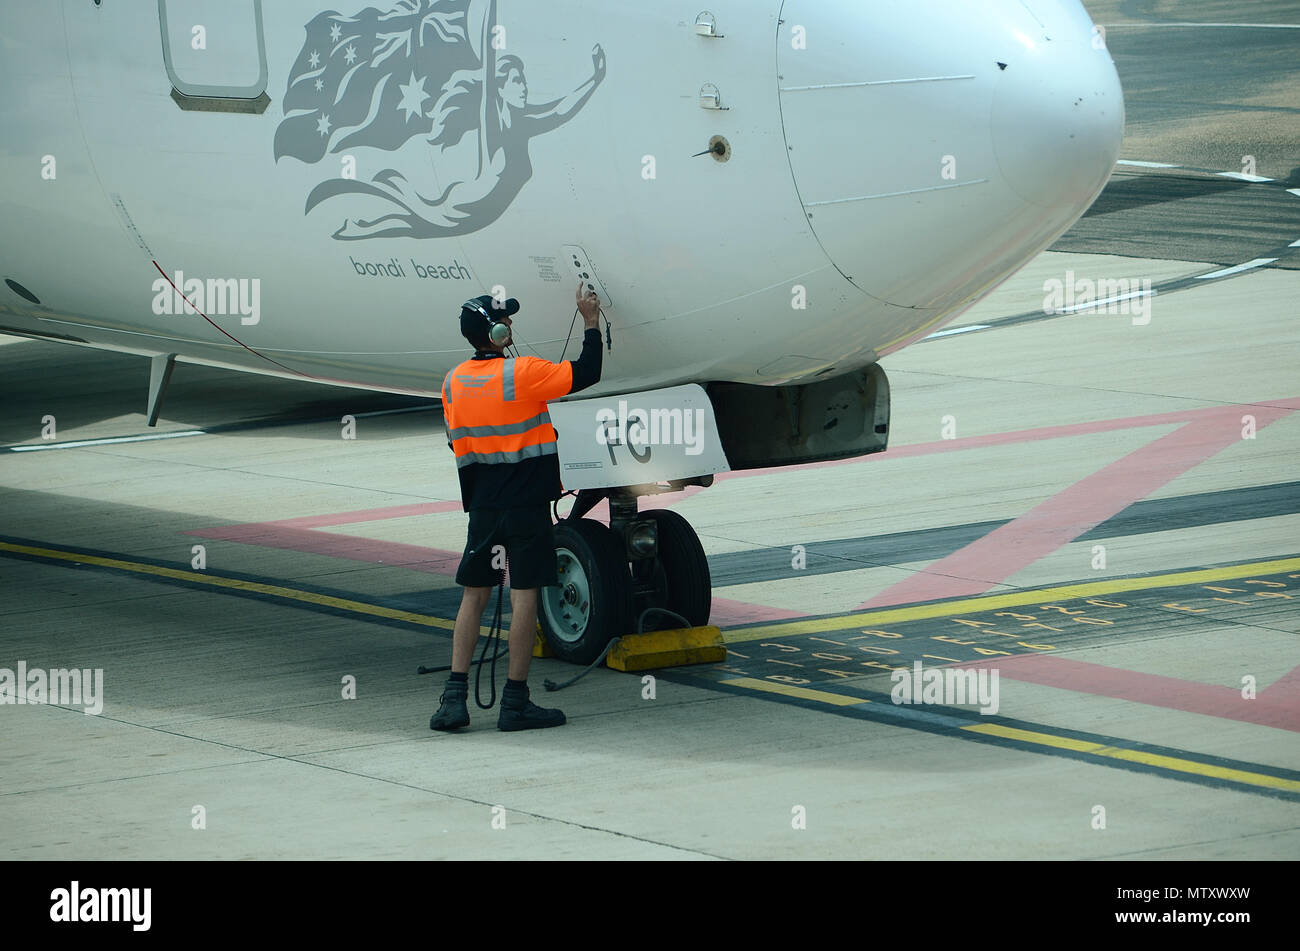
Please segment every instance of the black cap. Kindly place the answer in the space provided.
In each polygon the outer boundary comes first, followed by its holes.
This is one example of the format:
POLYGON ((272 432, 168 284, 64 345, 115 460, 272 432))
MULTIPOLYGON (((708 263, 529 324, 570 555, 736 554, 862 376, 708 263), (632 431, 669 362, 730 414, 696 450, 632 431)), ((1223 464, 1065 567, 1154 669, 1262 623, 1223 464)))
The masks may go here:
POLYGON ((499 303, 492 295, 482 295, 466 302, 461 311, 461 332, 477 350, 493 349, 488 335, 492 322, 473 306, 475 303, 494 318, 502 316, 511 317, 518 313, 521 308, 519 301, 513 297, 499 303))

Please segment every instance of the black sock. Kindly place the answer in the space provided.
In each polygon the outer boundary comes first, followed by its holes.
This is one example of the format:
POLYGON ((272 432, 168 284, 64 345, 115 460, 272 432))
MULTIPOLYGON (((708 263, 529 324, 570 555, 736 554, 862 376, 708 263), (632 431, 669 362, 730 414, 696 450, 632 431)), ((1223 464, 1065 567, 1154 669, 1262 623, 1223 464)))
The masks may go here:
POLYGON ((468 673, 458 673, 453 671, 449 674, 448 683, 455 683, 468 684, 468 673))
POLYGON ((504 690, 509 693, 516 694, 526 692, 527 688, 527 680, 519 680, 507 679, 504 690))

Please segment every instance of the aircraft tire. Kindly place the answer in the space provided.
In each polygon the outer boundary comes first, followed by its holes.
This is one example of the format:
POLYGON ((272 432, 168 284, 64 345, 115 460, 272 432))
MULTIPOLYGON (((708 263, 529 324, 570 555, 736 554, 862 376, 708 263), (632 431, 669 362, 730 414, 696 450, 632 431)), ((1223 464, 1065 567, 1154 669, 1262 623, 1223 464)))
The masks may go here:
POLYGON ((614 637, 632 631, 632 586, 623 542, 606 525, 590 519, 563 520, 555 526, 556 539, 558 586, 542 588, 539 594, 539 618, 547 644, 555 658, 579 664, 590 664, 614 637))
MULTIPOLYGON (((643 518, 652 519, 657 523, 659 552, 657 560, 663 572, 661 583, 665 589, 664 607, 686 618, 692 627, 708 625, 711 609, 711 578, 707 557, 696 533, 688 521, 672 510, 650 510, 639 514, 643 518)), ((652 615, 645 618, 644 630, 668 629, 681 625, 667 615, 652 615)))

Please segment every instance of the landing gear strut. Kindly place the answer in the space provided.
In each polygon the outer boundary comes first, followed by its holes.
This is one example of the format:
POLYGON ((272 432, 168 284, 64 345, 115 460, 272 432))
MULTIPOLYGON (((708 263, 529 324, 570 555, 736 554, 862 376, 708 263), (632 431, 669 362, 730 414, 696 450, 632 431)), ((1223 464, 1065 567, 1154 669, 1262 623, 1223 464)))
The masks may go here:
MULTIPOLYGON (((664 608, 684 617, 692 627, 707 625, 711 607, 711 583, 708 562, 698 537, 686 519, 671 510, 659 509, 637 513, 640 495, 680 489, 685 483, 675 483, 668 488, 650 486, 580 491, 570 514, 556 525, 558 585, 541 590, 539 618, 548 644, 556 657, 585 665, 595 660, 615 636, 643 631, 680 627, 680 622, 650 608, 664 608), (610 526, 583 517, 603 499, 609 500, 610 526)), ((712 476, 705 476, 688 484, 711 485, 712 476)))

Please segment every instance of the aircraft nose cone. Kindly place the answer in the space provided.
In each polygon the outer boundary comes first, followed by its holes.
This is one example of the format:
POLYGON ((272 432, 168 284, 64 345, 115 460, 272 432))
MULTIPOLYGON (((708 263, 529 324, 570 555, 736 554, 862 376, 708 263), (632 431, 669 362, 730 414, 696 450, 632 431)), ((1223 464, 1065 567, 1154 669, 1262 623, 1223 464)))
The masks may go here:
POLYGON ((807 39, 805 49, 783 37, 778 46, 778 78, 783 123, 796 192, 808 224, 828 257, 845 277, 867 294, 898 306, 943 312, 986 293, 1075 222, 1105 185, 1119 152, 1124 120, 1122 93, 1112 59, 1079 0, 911 0, 904 4, 869 4, 854 0, 784 0, 781 29, 807 39))
POLYGON ((1098 34, 1092 34, 1090 25, 1060 14, 1068 12, 1060 3, 1029 4, 1044 24, 1037 37, 1015 29, 1012 34, 1019 47, 1005 71, 994 93, 991 116, 992 145, 997 165, 1008 187, 1026 201, 1047 208, 1090 203, 1107 180, 1116 161, 1124 128, 1124 104, 1118 76, 1098 34))

